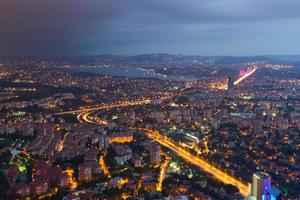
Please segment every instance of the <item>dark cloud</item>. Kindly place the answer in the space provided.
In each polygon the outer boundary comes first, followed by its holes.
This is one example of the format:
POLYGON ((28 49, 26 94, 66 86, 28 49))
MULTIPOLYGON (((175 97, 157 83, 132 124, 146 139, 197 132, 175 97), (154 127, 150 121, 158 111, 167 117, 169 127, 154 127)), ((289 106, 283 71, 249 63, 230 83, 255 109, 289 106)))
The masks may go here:
POLYGON ((132 4, 134 5, 131 10, 131 15, 140 16, 136 19, 144 20, 145 18, 150 21, 169 23, 211 23, 230 23, 251 22, 261 20, 277 19, 295 17, 300 17, 300 13, 298 9, 300 5, 300 1, 296 0, 249 0, 208 0, 210 1, 202 0, 157 0, 145 1, 131 0, 132 4))
POLYGON ((161 52, 214 54, 239 52, 243 50, 247 53, 251 52, 258 53, 266 51, 274 47, 273 43, 288 44, 295 39, 300 30, 298 25, 300 14, 299 10, 300 1, 295 0, 183 0, 48 0, 0 0, 0 54, 87 54, 108 53, 123 54, 161 52), (243 45, 248 45, 248 41, 256 41, 263 36, 267 37, 266 42, 262 41, 260 48, 251 45, 252 50, 244 49, 243 45), (283 34, 291 34, 290 40, 281 35, 276 34, 277 31, 283 34), (222 50, 223 45, 228 45, 228 51, 222 50), (271 36, 268 30, 274 31, 271 36))
POLYGON ((76 48, 76 43, 81 37, 92 36, 96 33, 90 32, 90 27, 97 24, 98 25, 112 17, 120 14, 120 10, 118 1, 112 0, 108 1, 100 0, 89 0, 87 1, 79 0, 9 0, 0 0, 0 45, 1 43, 0 49, 1 53, 42 54, 55 53, 53 54, 63 53, 67 54, 73 47, 76 48))

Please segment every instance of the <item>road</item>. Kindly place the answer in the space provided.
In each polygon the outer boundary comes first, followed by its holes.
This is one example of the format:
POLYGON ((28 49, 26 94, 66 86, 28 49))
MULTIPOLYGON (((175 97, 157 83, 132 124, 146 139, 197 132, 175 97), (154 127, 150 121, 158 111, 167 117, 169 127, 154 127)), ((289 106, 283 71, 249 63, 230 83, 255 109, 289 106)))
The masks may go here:
POLYGON ((54 113, 52 114, 56 116, 63 115, 73 114, 80 113, 84 113, 93 111, 110 109, 122 107, 127 107, 131 106, 149 104, 153 102, 151 101, 158 100, 163 100, 170 99, 175 96, 180 96, 185 95, 194 91, 190 90, 192 91, 184 91, 185 89, 188 89, 188 87, 184 89, 183 88, 183 91, 179 92, 172 94, 171 93, 158 96, 154 96, 150 98, 143 98, 138 100, 126 101, 120 101, 108 104, 103 104, 96 106, 90 107, 86 107, 75 110, 66 111, 54 113))
POLYGON ((64 149, 65 140, 67 139, 69 132, 65 133, 65 134, 63 138, 60 142, 57 148, 57 151, 60 152, 64 149))
POLYGON ((74 175, 74 170, 72 168, 68 168, 63 172, 66 173, 69 178, 70 184, 71 185, 71 189, 76 189, 78 185, 78 183, 75 178, 74 175))
POLYGON ((103 172, 106 177, 111 178, 111 175, 109 170, 108 167, 107 167, 104 159, 107 154, 107 151, 105 151, 104 155, 100 156, 99 159, 99 165, 101 168, 103 172))
POLYGON ((129 102, 123 102, 119 104, 107 104, 100 106, 88 108, 79 109, 77 110, 68 111, 56 113, 52 114, 54 115, 62 115, 78 113, 93 111, 98 110, 111 109, 121 107, 133 106, 135 105, 150 104, 151 102, 151 100, 147 100, 149 99, 145 100, 141 100, 129 102))
POLYGON ((77 113, 82 113, 87 112, 100 110, 111 109, 121 107, 125 107, 137 105, 149 104, 154 100, 160 99, 161 100, 169 99, 173 97, 175 95, 170 94, 166 94, 166 95, 151 97, 153 98, 146 98, 133 101, 125 101, 117 102, 109 104, 103 104, 98 106, 83 108, 75 110, 60 112, 52 114, 57 116, 60 115, 74 114, 77 113))
POLYGON ((218 169, 204 160, 194 155, 188 151, 178 146, 169 139, 163 136, 158 132, 153 130, 141 128, 134 128, 134 130, 143 131, 146 133, 149 138, 153 139, 163 146, 175 152, 178 156, 182 158, 189 163, 190 163, 200 168, 204 171, 209 173, 213 175, 213 177, 222 182, 226 184, 231 184, 239 188, 240 192, 243 196, 247 196, 249 194, 249 190, 248 186, 235 178, 218 169))
MULTIPOLYGON (((164 136, 163 136, 158 132, 150 129, 140 128, 131 128, 131 129, 145 132, 149 138, 153 139, 156 141, 161 145, 171 150, 176 153, 176 154, 187 162, 192 164, 200 168, 204 171, 210 173, 213 177, 222 182, 226 184, 231 184, 239 188, 240 192, 243 196, 247 196, 249 194, 249 190, 248 186, 244 183, 233 177, 218 169, 204 160, 194 155, 188 151, 181 147, 176 144, 168 138, 164 136)), ((91 118, 89 115, 92 113, 84 113, 87 117, 80 118, 87 122, 97 124, 97 121, 93 120, 92 121, 90 120, 86 121, 87 118, 91 118)), ((103 161, 100 165, 101 165, 103 169, 103 161)))
POLYGON ((103 120, 102 121, 99 117, 98 118, 96 113, 94 116, 91 116, 92 113, 93 115, 94 110, 93 112, 84 112, 77 115, 77 118, 80 123, 86 122, 92 124, 103 125, 107 125, 108 123, 107 121, 103 120))
POLYGON ((158 182, 157 187, 157 191, 162 191, 162 187, 164 179, 165 179, 167 173, 167 169, 169 165, 171 158, 171 157, 162 151, 162 155, 166 156, 165 157, 165 159, 163 163, 161 164, 160 169, 160 173, 158 182))

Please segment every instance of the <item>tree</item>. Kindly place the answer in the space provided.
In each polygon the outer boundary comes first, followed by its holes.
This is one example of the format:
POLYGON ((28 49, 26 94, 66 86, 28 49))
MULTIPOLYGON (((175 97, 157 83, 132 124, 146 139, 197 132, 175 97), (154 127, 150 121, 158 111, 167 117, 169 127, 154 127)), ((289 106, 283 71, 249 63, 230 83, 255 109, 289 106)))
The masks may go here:
POLYGON ((9 188, 9 183, 8 183, 6 178, 3 173, 3 172, 0 171, 0 200, 4 199, 2 200, 6 199, 7 191, 9 188))
POLYGON ((239 192, 239 190, 236 186, 229 184, 228 184, 224 186, 224 189, 227 194, 234 195, 234 194, 239 192))
POLYGON ((7 151, 1 154, 0 159, 0 164, 5 163, 9 163, 10 160, 12 155, 8 149, 7 151))

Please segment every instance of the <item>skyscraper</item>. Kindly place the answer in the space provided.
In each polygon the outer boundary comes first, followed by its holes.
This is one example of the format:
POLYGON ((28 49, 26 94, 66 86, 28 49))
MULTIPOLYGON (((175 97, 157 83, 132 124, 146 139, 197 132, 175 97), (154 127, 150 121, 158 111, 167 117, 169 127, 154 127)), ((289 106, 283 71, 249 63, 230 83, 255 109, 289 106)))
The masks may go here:
POLYGON ((232 90, 234 86, 234 81, 232 76, 230 76, 226 79, 228 79, 228 83, 227 81, 228 86, 228 88, 227 86, 228 91, 232 90))
POLYGON ((263 195, 268 192, 271 186, 271 177, 269 174, 262 172, 257 172, 253 174, 253 181, 251 189, 251 195, 255 197, 256 199, 257 200, 262 200, 263 195))

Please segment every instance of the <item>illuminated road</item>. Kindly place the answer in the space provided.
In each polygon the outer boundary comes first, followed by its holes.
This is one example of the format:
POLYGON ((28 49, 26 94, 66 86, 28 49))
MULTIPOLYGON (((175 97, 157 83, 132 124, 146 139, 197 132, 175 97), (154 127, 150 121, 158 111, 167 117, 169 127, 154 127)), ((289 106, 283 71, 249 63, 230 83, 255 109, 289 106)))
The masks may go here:
POLYGON ((133 101, 124 101, 111 104, 106 104, 98 106, 87 108, 78 109, 78 110, 67 111, 55 113, 52 115, 64 115, 68 114, 81 113, 93 111, 99 110, 110 109, 121 107, 125 107, 137 105, 150 104, 153 100, 158 99, 164 100, 173 97, 172 93, 167 95, 159 96, 160 97, 155 97, 133 101))
POLYGON ((70 184, 71 189, 76 189, 78 185, 78 183, 75 178, 74 175, 74 170, 70 168, 67 168, 64 172, 66 173, 69 178, 70 184))
POLYGON ((258 67, 254 66, 251 68, 247 68, 250 70, 248 70, 243 74, 239 77, 239 79, 234 82, 234 85, 237 85, 242 81, 253 74, 257 69, 257 68, 258 67))
POLYGON ((110 109, 120 107, 124 107, 136 105, 147 104, 151 103, 151 100, 140 100, 138 101, 129 102, 125 102, 118 104, 106 105, 95 107, 90 108, 86 108, 75 110, 62 112, 56 113, 53 114, 55 115, 60 115, 71 114, 85 112, 93 111, 97 110, 110 109))
POLYGON ((162 184, 164 179, 165 179, 167 171, 168 165, 169 167, 169 163, 171 159, 171 157, 170 156, 163 152, 162 153, 165 157, 165 161, 161 164, 160 169, 160 173, 159 180, 157 186, 157 191, 162 191, 162 184))
POLYGON ((38 197, 38 199, 43 199, 47 198, 48 199, 52 197, 53 195, 57 194, 58 190, 57 186, 56 189, 55 187, 53 191, 49 191, 49 192, 38 197))
POLYGON ((69 133, 68 131, 67 134, 66 132, 63 138, 60 142, 58 146, 57 151, 60 152, 64 149, 64 145, 65 141, 66 140, 69 133))
POLYGON ((100 156, 99 159, 99 165, 101 168, 103 172, 106 177, 111 178, 111 175, 108 168, 105 163, 104 157, 107 155, 107 151, 105 151, 104 155, 100 156))
POLYGON ((82 123, 85 122, 92 124, 103 125, 107 125, 108 123, 107 121, 103 120, 102 121, 99 117, 95 116, 91 116, 92 112, 84 112, 77 115, 77 117, 78 121, 82 123))
POLYGON ((206 141, 204 141, 204 144, 205 148, 204 153, 208 154, 209 152, 210 154, 210 151, 208 147, 208 142, 206 141))
MULTIPOLYGON (((244 196, 248 196, 249 192, 248 186, 235 178, 218 169, 204 160, 194 155, 188 151, 181 147, 176 144, 166 137, 161 135, 159 132, 151 130, 152 129, 138 128, 132 128, 132 130, 137 130, 146 132, 147 136, 150 138, 155 140, 160 144, 165 147, 175 152, 178 156, 182 158, 189 163, 199 167, 200 168, 204 171, 210 173, 213 177, 222 182, 226 184, 230 184, 234 185, 239 188, 240 193, 244 196)), ((103 171, 106 176, 110 177, 110 174, 105 164, 103 156, 101 156, 99 160, 99 163, 103 171)), ((91 121, 90 123, 95 123, 95 121, 91 121)), ((165 173, 164 170, 163 173, 165 173)))
POLYGON ((134 196, 137 196, 138 195, 138 191, 141 189, 142 185, 143 178, 143 174, 140 175, 142 176, 138 179, 137 184, 137 185, 134 192, 134 196))
POLYGON ((240 193, 244 196, 248 196, 249 192, 248 186, 235 178, 223 172, 210 164, 206 161, 192 154, 188 151, 178 146, 167 138, 161 135, 159 132, 148 129, 138 128, 133 128, 133 130, 138 130, 146 132, 147 136, 155 140, 160 144, 165 147, 175 152, 175 153, 186 161, 194 165, 199 167, 206 172, 207 172, 213 175, 213 177, 222 182, 226 184, 230 184, 234 185, 239 188, 240 193))

